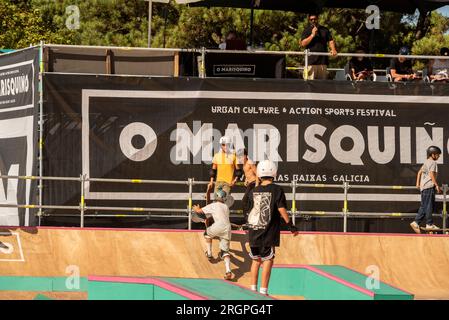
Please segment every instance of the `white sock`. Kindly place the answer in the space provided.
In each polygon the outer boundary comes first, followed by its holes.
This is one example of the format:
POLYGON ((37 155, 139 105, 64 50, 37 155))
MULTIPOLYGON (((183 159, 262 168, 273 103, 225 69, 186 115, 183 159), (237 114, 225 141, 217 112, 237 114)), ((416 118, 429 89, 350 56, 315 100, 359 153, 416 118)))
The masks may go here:
POLYGON ((206 248, 208 255, 212 255, 212 243, 207 242, 206 244, 206 248))
POLYGON ((250 287, 251 291, 257 291, 257 285, 251 285, 251 289, 250 287))
POLYGON ((225 256, 224 259, 226 269, 226 273, 231 272, 230 263, 230 258, 229 256, 225 256))
POLYGON ((267 288, 260 288, 260 291, 258 291, 262 294, 267 295, 267 288))

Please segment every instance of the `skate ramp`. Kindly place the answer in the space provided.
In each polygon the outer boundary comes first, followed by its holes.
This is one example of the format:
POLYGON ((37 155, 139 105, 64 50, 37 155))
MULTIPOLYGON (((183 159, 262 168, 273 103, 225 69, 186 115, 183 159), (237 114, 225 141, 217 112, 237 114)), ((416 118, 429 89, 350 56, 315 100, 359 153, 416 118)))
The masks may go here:
MULTIPOLYGON (((0 275, 5 276, 68 277, 76 274, 82 277, 97 275, 132 277, 168 277, 177 278, 222 279, 224 274, 224 264, 216 258, 210 263, 204 256, 202 231, 138 230, 108 229, 44 228, 3 228, 0 232, 0 275)), ((282 234, 281 247, 276 249, 275 264, 328 265, 339 265, 366 274, 374 271, 373 276, 388 284, 414 294, 415 299, 449 299, 449 278, 445 274, 449 261, 449 237, 444 235, 401 235, 367 234, 302 233, 295 237, 288 233, 282 234)), ((250 260, 248 254, 247 235, 242 232, 235 232, 231 243, 232 261, 232 269, 236 276, 235 282, 240 285, 249 286, 250 260)), ((214 241, 213 251, 215 258, 219 250, 218 243, 214 241)), ((3 287, 0 279, 0 290, 9 290, 3 287)))
MULTIPOLYGON (((414 296, 411 294, 380 281, 376 281, 372 278, 344 267, 335 265, 296 265, 289 264, 285 265, 274 265, 272 271, 270 281, 270 293, 274 295, 291 296, 303 296, 309 300, 413 300, 414 296)), ((261 278, 259 275, 259 283, 261 278)))
POLYGON ((114 277, 103 277, 93 276, 88 278, 88 294, 89 300, 193 300, 272 300, 272 298, 253 292, 246 288, 225 280, 217 279, 179 278, 154 277, 148 278, 114 277))

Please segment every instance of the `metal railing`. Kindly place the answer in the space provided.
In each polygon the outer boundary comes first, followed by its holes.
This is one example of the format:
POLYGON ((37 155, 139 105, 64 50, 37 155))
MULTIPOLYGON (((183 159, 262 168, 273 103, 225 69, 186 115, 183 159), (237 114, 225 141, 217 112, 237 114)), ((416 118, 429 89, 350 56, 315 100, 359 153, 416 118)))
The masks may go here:
MULTIPOLYGON (((206 49, 205 47, 197 48, 155 48, 133 47, 100 46, 82 46, 72 45, 50 44, 42 44, 41 47, 58 48, 78 48, 101 49, 123 50, 126 51, 132 50, 141 51, 166 52, 180 53, 185 52, 199 54, 200 59, 198 67, 198 77, 202 78, 206 78, 206 65, 207 53, 218 53, 229 54, 229 53, 245 55, 250 54, 263 54, 293 56, 304 56, 304 66, 299 66, 299 69, 307 70, 310 56, 333 56, 328 52, 311 52, 310 50, 306 49, 302 51, 272 51, 250 48, 246 50, 234 50, 206 49)), ((404 57, 398 54, 374 53, 338 53, 335 57, 362 57, 382 59, 404 57)), ((449 56, 416 55, 407 55, 406 59, 422 59, 427 60, 438 59, 445 60, 449 59, 449 56)), ((287 69, 293 69, 298 67, 287 67, 287 69)), ((334 70, 344 70, 342 69, 334 68, 334 70)), ((123 76, 132 76, 130 75, 120 74, 123 76)))
MULTIPOLYGON (((298 69, 307 70, 309 65, 309 56, 345 57, 355 57, 378 58, 395 58, 404 57, 403 55, 393 54, 387 54, 379 53, 381 54, 358 53, 339 53, 335 56, 333 56, 327 52, 312 52, 307 49, 303 51, 277 51, 255 50, 251 49, 247 50, 229 50, 209 49, 201 48, 199 52, 201 53, 201 66, 199 69, 199 78, 206 78, 205 68, 206 54, 209 53, 222 53, 247 54, 262 54, 281 55, 304 56, 304 67, 298 67, 298 69)), ((406 59, 423 59, 428 60, 437 59, 448 60, 449 56, 441 56, 419 55, 407 55, 406 59)), ((193 52, 198 52, 198 49, 192 49, 193 52)), ((345 70, 343 69, 333 68, 333 70, 345 70)), ((290 69, 290 67, 286 67, 286 69, 290 69)), ((303 80, 307 81, 307 77, 303 80)), ((380 72, 385 72, 385 69, 380 72)))
MULTIPOLYGON (((123 179, 88 178, 85 174, 78 177, 54 177, 32 176, 18 176, 0 175, 1 179, 37 180, 42 181, 71 181, 80 183, 80 200, 78 206, 62 205, 43 205, 41 199, 38 205, 32 204, 10 204, 6 203, 0 204, 0 207, 10 207, 28 209, 39 209, 37 216, 51 216, 42 212, 42 209, 79 210, 80 215, 68 214, 58 214, 54 216, 76 217, 79 216, 80 220, 80 227, 84 227, 86 217, 104 218, 149 217, 158 218, 175 217, 188 219, 188 229, 191 230, 192 226, 193 186, 206 185, 210 182, 204 181, 195 181, 194 178, 190 178, 185 181, 163 180, 123 179), (87 182, 147 184, 183 185, 188 187, 187 208, 162 208, 95 206, 88 206, 85 199, 87 182), (141 214, 86 214, 87 211, 118 211, 137 212, 141 214), (171 213, 163 215, 156 214, 152 214, 153 212, 164 213, 171 213), (184 213, 181 215, 177 215, 173 213, 184 213)), ((291 208, 288 212, 292 218, 293 224, 296 224, 297 217, 303 216, 334 217, 343 217, 343 232, 347 232, 348 226, 348 218, 399 218, 414 217, 416 213, 397 213, 351 212, 348 207, 348 197, 350 189, 404 190, 416 190, 415 186, 387 186, 365 185, 349 185, 348 181, 341 184, 332 184, 298 183, 296 180, 289 183, 276 183, 281 186, 291 188, 292 199, 291 204, 291 208), (338 189, 343 190, 343 206, 341 211, 308 211, 298 210, 297 188, 315 188, 338 189)), ((447 198, 448 184, 442 185, 443 195, 443 203, 442 214, 433 214, 436 216, 441 216, 443 221, 443 228, 446 228, 447 222, 447 198)), ((241 214, 237 217, 242 217, 242 210, 230 210, 234 214, 241 214)))

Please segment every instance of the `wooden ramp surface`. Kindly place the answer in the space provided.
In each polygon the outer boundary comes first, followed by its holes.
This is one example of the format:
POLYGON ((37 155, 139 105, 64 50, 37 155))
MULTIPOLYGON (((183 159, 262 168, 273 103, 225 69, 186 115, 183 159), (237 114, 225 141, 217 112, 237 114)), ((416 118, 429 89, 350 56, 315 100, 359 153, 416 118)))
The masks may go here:
MULTIPOLYGON (((180 277, 199 278, 222 278, 224 274, 224 264, 217 259, 210 262, 204 257, 203 240, 202 232, 190 231, 95 229, 61 228, 30 228, 26 229, 2 228, 0 232, 0 275, 5 276, 68 276, 78 273, 84 277, 91 275, 180 277)), ((449 299, 449 278, 446 271, 449 265, 449 237, 444 235, 390 235, 368 234, 337 234, 303 233, 295 237, 287 233, 282 235, 281 247, 276 250, 275 264, 341 265, 365 274, 375 270, 379 271, 380 280, 415 294, 416 299, 449 299)), ((233 271, 236 275, 236 282, 242 285, 248 285, 250 265, 246 233, 235 232, 231 243, 233 271)), ((218 252, 218 243, 214 241, 214 257, 218 252)))

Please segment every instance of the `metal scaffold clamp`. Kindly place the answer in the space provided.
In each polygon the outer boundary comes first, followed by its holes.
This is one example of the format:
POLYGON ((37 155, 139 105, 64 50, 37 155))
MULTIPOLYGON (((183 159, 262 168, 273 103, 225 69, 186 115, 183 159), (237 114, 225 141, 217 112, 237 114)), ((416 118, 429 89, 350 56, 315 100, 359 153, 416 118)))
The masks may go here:
POLYGON ((349 185, 348 181, 343 183, 344 195, 343 213, 344 223, 343 228, 343 232, 347 232, 347 227, 348 209, 348 195, 349 185))

